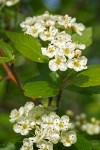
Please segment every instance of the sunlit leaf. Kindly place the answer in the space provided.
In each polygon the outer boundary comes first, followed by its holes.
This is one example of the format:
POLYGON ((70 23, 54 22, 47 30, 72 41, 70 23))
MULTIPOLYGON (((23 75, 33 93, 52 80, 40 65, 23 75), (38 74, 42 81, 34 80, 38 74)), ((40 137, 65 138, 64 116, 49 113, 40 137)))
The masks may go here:
POLYGON ((46 58, 42 55, 41 50, 41 46, 38 40, 37 40, 33 37, 30 35, 29 35, 22 33, 15 33, 7 32, 7 36, 10 38, 14 45, 17 50, 23 55, 27 58, 35 62, 39 62, 41 63, 46 62, 46 58))
POLYGON ((83 32, 82 36, 81 36, 77 34, 76 33, 72 35, 72 40, 76 42, 85 44, 87 46, 91 45, 92 41, 92 28, 86 28, 83 32))
POLYGON ((88 67, 88 69, 83 71, 77 75, 74 79, 72 83, 73 84, 80 87, 87 87, 96 86, 100 86, 100 65, 92 65, 88 67))

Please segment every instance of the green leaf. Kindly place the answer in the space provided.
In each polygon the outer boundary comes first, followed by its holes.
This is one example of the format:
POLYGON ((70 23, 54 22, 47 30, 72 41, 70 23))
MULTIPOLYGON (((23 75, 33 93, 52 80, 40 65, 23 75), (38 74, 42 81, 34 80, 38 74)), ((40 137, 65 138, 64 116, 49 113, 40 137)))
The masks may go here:
POLYGON ((8 143, 5 147, 1 147, 0 150, 15 150, 16 149, 14 144, 12 143, 8 143))
POLYGON ((37 67, 39 72, 41 76, 42 81, 45 80, 51 80, 56 83, 59 84, 59 74, 58 76, 57 72, 53 72, 49 69, 48 64, 44 63, 46 64, 37 64, 37 67))
POLYGON ((73 80, 72 84, 73 84, 80 87, 87 87, 96 86, 100 86, 100 65, 90 65, 87 70, 85 70, 78 74, 73 80))
POLYGON ((83 35, 81 36, 77 34, 76 33, 72 35, 72 40, 75 42, 82 43, 86 45, 88 48, 89 44, 90 46, 92 42, 92 28, 87 28, 83 31, 83 35))
POLYGON ((100 86, 86 87, 80 87, 73 85, 71 85, 66 88, 69 90, 83 94, 89 95, 94 94, 100 94, 100 86))
POLYGON ((0 40, 0 47, 6 56, 12 60, 14 57, 13 58, 12 52, 13 50, 11 46, 4 42, 5 41, 0 40))
POLYGON ((42 63, 48 61, 46 60, 47 58, 46 56, 45 58, 42 54, 41 50, 41 46, 39 42, 35 38, 30 35, 25 34, 21 33, 15 33, 7 32, 7 36, 10 38, 14 45, 17 50, 23 55, 27 58, 35 62, 39 62, 42 63))
POLYGON ((0 63, 3 63, 8 62, 14 59, 13 55, 12 55, 11 51, 13 51, 11 46, 4 42, 5 41, 0 40, 0 47, 4 53, 4 56, 2 57, 0 57, 0 63))
POLYGON ((1 99, 1 98, 4 92, 5 82, 4 80, 0 79, 0 101, 1 99))
POLYGON ((2 63, 9 62, 11 59, 7 57, 0 57, 0 63, 2 63))
MULTIPOLYGON (((67 148, 68 150, 92 150, 92 145, 90 141, 89 141, 82 135, 77 134, 77 142, 71 146, 71 147, 67 148)), ((66 148, 65 149, 66 149, 66 148)))
POLYGON ((50 76, 51 71, 48 66, 48 64, 44 63, 40 64, 39 62, 37 65, 37 67, 39 72, 41 76, 42 81, 46 80, 50 80, 51 79, 50 76))
POLYGON ((77 141, 74 146, 78 149, 76 150, 92 150, 92 146, 91 142, 86 139, 86 138, 81 135, 77 135, 77 141))
POLYGON ((51 82, 49 83, 45 81, 40 81, 36 82, 32 82, 28 83, 23 86, 25 96, 31 97, 34 98, 44 98, 51 97, 57 95, 57 94, 59 90, 56 86, 54 86, 56 85, 51 82))
POLYGON ((92 142, 92 146, 93 150, 100 150, 100 141, 98 140, 93 140, 92 142))
POLYGON ((57 95, 57 94, 59 90, 60 85, 59 82, 59 78, 57 74, 52 74, 54 73, 49 70, 51 69, 49 69, 47 64, 37 64, 37 66, 39 73, 38 75, 28 80, 29 81, 26 81, 30 83, 26 83, 23 88, 24 88, 25 92, 24 92, 26 96, 31 97, 42 98, 49 97, 57 95))

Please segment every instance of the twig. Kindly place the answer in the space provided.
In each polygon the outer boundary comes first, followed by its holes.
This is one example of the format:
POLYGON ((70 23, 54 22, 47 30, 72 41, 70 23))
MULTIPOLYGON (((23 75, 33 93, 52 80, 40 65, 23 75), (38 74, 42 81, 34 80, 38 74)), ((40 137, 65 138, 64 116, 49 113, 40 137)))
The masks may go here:
MULTIPOLYGON (((22 89, 22 86, 19 80, 18 79, 16 74, 15 73, 14 68, 13 70, 13 65, 10 63, 3 63, 2 66, 6 72, 8 76, 8 78, 14 82, 16 84, 17 84, 20 89, 22 89)), ((1 49, 0 50, 0 56, 3 57, 4 55, 1 49)))
MULTIPOLYGON (((12 83, 15 83, 23 92, 22 84, 18 78, 14 70, 13 65, 14 64, 7 62, 9 63, 3 63, 2 66, 6 72, 7 74, 7 79, 11 79, 10 80, 14 82, 12 83)), ((35 98, 31 98, 27 97, 27 98, 37 104, 40 104, 40 102, 36 100, 38 99, 35 98)), ((3 57, 4 55, 1 49, 0 50, 0 56, 3 57)))
POLYGON ((57 110, 58 112, 59 106, 59 105, 61 97, 62 91, 59 91, 59 92, 56 98, 58 98, 56 100, 56 104, 57 110))
POLYGON ((16 80, 14 76, 11 71, 11 70, 8 65, 9 64, 6 63, 2 64, 2 66, 6 72, 9 78, 10 79, 16 84, 18 85, 16 80))
POLYGON ((54 97, 49 97, 48 102, 48 106, 51 106, 53 98, 54 97))

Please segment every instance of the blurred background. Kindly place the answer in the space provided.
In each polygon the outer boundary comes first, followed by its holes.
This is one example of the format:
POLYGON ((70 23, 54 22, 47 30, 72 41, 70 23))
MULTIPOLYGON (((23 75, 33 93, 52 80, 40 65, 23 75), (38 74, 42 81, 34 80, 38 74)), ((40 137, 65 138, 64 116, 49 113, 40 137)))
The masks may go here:
MULTIPOLYGON (((84 23, 86 27, 92 27, 93 33, 93 42, 91 46, 84 51, 85 55, 88 59, 88 64, 100 64, 100 0, 20 0, 20 1, 17 5, 10 7, 5 7, 0 13, 0 29, 1 31, 6 29, 8 31, 21 31, 19 24, 27 17, 36 15, 44 13, 47 9, 50 13, 55 14, 62 14, 60 15, 68 14, 73 17, 76 17, 78 22, 84 23)), ((1 64, 0 66, 0 147, 5 146, 3 145, 8 144, 8 149, 6 148, 0 148, 0 150, 9 150, 14 149, 12 144, 11 144, 18 135, 13 132, 12 125, 9 121, 9 115, 11 110, 15 108, 19 108, 20 106, 24 105, 26 101, 25 97, 17 86, 9 80, 7 81, 1 80, 7 76, 5 71, 3 69, 1 64)), ((63 93, 62 96, 60 104, 60 113, 63 114, 69 109, 73 110, 75 114, 80 114, 81 112, 85 112, 88 116, 89 117, 95 117, 100 120, 100 94, 89 95, 89 94, 82 93, 71 91, 66 89, 63 93)), ((26 59, 21 55, 19 53, 15 53, 16 57, 17 57, 15 65, 15 70, 21 81, 24 82, 30 78, 38 74, 38 70, 36 64, 26 59)), ((47 100, 45 99, 41 101, 46 105, 47 104, 47 100)), ((1 39, 3 36, 2 31, 0 37, 1 39)))

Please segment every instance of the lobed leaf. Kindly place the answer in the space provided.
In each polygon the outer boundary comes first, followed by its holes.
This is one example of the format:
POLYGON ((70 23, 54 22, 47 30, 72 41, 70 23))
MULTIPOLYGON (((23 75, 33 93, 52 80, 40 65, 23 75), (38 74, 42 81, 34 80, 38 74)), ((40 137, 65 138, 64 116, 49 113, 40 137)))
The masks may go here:
POLYGON ((76 146, 77 150, 92 150, 92 146, 91 142, 81 135, 77 135, 77 142, 75 144, 75 148, 76 146))
POLYGON ((24 92, 25 96, 31 97, 34 98, 32 97, 37 98, 44 98, 51 97, 57 95, 57 94, 59 91, 59 90, 53 83, 49 83, 46 81, 38 81, 36 82, 32 82, 26 83, 23 87, 24 92))
POLYGON ((85 70, 79 73, 73 80, 72 84, 73 84, 80 87, 87 87, 100 86, 100 65, 90 65, 87 70, 85 70))
POLYGON ((91 36, 92 38, 92 28, 86 28, 83 32, 82 36, 81 36, 77 34, 76 33, 72 35, 72 40, 75 42, 82 43, 86 45, 87 48, 90 44, 91 46, 92 40, 91 36))
POLYGON ((100 141, 98 140, 92 140, 92 144, 93 150, 100 150, 100 141))
POLYGON ((12 60, 13 58, 12 52, 13 50, 11 46, 5 42, 1 40, 0 41, 0 47, 6 56, 12 60))
POLYGON ((71 85, 66 88, 69 90, 83 94, 89 95, 94 94, 100 94, 100 86, 84 87, 80 87, 73 85, 71 85))
POLYGON ((4 54, 4 56, 0 57, 0 63, 3 63, 8 62, 14 59, 13 54, 12 56, 12 51, 13 51, 11 46, 3 41, 1 39, 0 41, 0 47, 4 54))
POLYGON ((7 32, 7 36, 10 38, 14 45, 17 50, 23 55, 27 58, 35 62, 39 62, 42 63, 48 61, 46 60, 47 58, 43 56, 41 50, 41 46, 38 40, 37 40, 33 37, 30 35, 29 35, 22 33, 15 33, 7 32))

